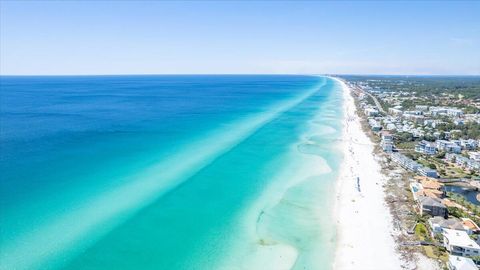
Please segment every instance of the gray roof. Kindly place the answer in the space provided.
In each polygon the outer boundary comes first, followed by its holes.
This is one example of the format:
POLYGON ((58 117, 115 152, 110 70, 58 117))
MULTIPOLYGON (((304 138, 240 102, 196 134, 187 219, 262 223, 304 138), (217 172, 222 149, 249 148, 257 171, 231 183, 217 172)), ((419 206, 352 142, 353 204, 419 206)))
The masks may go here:
POLYGON ((446 207, 441 201, 441 200, 428 197, 424 196, 419 196, 419 201, 422 206, 431 206, 435 207, 446 208, 446 207))
POLYGON ((460 230, 465 230, 463 223, 460 219, 456 218, 452 218, 446 219, 442 217, 438 216, 430 219, 431 223, 434 224, 438 224, 440 227, 445 228, 460 230))

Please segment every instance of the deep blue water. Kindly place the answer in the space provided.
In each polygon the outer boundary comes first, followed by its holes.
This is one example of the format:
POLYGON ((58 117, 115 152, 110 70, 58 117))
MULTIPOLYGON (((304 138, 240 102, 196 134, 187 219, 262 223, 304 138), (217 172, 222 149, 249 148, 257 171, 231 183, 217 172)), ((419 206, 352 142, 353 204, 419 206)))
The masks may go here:
POLYGON ((471 190, 465 189, 460 186, 448 185, 446 185, 445 188, 446 191, 455 193, 463 197, 469 202, 475 205, 480 205, 480 203, 477 199, 477 197, 478 191, 471 190))
POLYGON ((57 268, 84 269, 261 269, 265 241, 269 242, 268 253, 272 261, 284 256, 284 245, 297 252, 291 268, 324 269, 330 265, 331 247, 334 236, 327 213, 320 219, 317 211, 329 203, 328 189, 333 185, 340 156, 334 145, 341 128, 341 93, 335 82, 327 78, 311 76, 122 76, 0 77, 0 118, 1 158, 0 162, 1 244, 0 266, 4 269, 53 269, 57 268), (284 204, 290 200, 303 206, 296 209, 284 204))

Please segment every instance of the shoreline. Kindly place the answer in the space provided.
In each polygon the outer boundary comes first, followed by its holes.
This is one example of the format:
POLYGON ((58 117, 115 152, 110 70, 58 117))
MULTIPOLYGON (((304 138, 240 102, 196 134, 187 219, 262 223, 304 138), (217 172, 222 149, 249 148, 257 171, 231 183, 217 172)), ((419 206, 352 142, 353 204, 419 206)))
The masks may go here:
POLYGON ((386 180, 381 171, 381 166, 373 153, 374 144, 361 128, 360 118, 357 114, 355 105, 349 89, 344 82, 337 78, 332 78, 342 85, 344 104, 344 113, 342 139, 342 151, 344 156, 340 172, 335 189, 334 217, 337 228, 337 240, 333 268, 337 270, 356 269, 402 269, 400 255, 396 250, 393 234, 393 219, 385 202, 386 194, 384 188, 386 180))

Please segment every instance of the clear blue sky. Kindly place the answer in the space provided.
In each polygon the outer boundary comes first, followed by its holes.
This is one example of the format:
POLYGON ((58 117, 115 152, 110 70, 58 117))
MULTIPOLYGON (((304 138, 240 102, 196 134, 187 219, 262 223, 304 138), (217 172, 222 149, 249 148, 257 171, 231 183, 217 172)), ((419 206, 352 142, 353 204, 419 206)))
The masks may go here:
POLYGON ((55 1, 0 1, 0 74, 105 74, 242 73, 341 73, 376 74, 480 74, 480 2, 393 2, 385 3, 376 1, 366 2, 200 2, 76 1, 59 2, 55 1))

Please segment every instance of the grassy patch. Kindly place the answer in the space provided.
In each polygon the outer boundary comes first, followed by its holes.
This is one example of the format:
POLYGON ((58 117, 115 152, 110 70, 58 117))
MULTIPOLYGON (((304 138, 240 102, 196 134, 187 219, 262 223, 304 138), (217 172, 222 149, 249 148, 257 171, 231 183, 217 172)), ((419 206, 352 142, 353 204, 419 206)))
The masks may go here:
POLYGON ((441 247, 429 246, 424 246, 423 248, 427 257, 437 260, 440 260, 444 262, 445 264, 448 260, 448 254, 445 250, 445 249, 441 247))
POLYGON ((430 246, 425 246, 423 247, 426 255, 430 258, 436 259, 437 258, 434 253, 433 248, 430 246))
POLYGON ((415 234, 419 239, 421 241, 425 241, 429 239, 428 231, 426 227, 423 223, 418 223, 415 228, 415 234))
POLYGON ((398 149, 409 150, 413 150, 415 148, 415 144, 418 142, 399 142, 401 143, 397 143, 396 146, 398 149))

